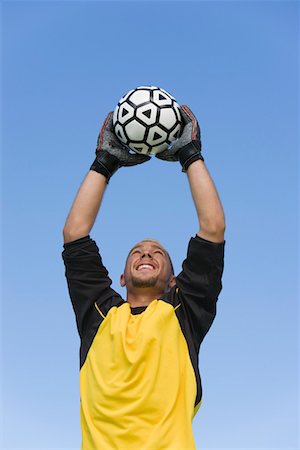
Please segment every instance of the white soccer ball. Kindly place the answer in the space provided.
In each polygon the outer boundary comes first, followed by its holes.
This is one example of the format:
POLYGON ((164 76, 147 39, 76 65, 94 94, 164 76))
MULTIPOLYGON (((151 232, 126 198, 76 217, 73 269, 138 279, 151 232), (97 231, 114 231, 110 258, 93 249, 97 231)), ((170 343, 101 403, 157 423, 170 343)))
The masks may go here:
POLYGON ((120 99, 114 111, 113 118, 114 131, 117 137, 126 145, 135 152, 145 154, 157 154, 168 148, 169 144, 180 136, 182 121, 180 112, 180 108, 174 97, 163 89, 153 86, 142 86, 130 91, 120 99))

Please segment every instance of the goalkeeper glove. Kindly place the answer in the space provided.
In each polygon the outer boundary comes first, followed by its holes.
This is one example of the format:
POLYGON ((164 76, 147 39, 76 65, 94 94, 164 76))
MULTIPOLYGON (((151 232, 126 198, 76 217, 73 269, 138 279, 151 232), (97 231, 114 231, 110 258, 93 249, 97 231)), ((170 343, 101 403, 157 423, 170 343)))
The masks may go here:
POLYGON ((181 107, 181 113, 184 126, 182 134, 178 139, 171 143, 168 149, 156 155, 157 158, 167 161, 179 161, 182 166, 182 171, 186 172, 187 168, 196 160, 200 160, 205 161, 201 154, 201 138, 199 125, 196 118, 186 104, 181 107))
POLYGON ((149 156, 140 154, 130 153, 130 149, 127 147, 118 139, 113 130, 113 112, 110 112, 104 122, 98 137, 96 151, 96 158, 90 168, 90 169, 102 174, 107 178, 107 184, 111 176, 122 166, 132 166, 143 163, 151 159, 149 156))

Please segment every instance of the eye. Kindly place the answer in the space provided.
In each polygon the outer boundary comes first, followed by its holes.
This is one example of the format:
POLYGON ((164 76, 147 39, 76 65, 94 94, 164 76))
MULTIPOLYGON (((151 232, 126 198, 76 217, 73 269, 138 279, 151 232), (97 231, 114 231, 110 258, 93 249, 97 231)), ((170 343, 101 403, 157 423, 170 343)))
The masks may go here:
POLYGON ((131 254, 132 255, 136 254, 140 254, 142 252, 140 250, 136 249, 132 251, 131 254))
POLYGON ((155 253, 159 254, 163 256, 164 256, 164 255, 163 251, 159 250, 155 250, 154 254, 155 253))

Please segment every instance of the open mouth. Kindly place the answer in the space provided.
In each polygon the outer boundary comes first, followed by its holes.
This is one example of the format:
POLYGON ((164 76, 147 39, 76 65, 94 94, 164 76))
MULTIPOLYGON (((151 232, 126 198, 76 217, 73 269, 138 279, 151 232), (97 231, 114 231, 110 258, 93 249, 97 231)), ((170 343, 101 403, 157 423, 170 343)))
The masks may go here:
POLYGON ((155 268, 152 264, 144 263, 143 264, 139 264, 136 269, 138 271, 148 270, 151 271, 155 270, 155 268))

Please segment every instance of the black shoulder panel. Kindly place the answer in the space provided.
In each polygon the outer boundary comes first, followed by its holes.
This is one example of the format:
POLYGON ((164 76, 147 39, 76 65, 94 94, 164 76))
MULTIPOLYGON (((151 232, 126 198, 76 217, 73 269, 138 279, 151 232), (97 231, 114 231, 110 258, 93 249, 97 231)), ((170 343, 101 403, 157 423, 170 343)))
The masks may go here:
POLYGON ((182 270, 176 277, 176 285, 167 293, 163 296, 162 300, 172 304, 174 308, 183 334, 186 340, 192 365, 194 369, 197 385, 197 393, 195 405, 200 402, 202 395, 202 387, 198 364, 200 346, 205 336, 212 324, 216 314, 216 305, 222 286, 221 280, 223 271, 224 251, 224 242, 220 243, 215 243, 208 241, 197 236, 190 240, 186 259, 183 261, 182 270))
POLYGON ((83 335, 81 340, 80 353, 80 368, 82 367, 86 359, 89 350, 98 331, 99 327, 105 318, 111 308, 115 306, 118 307, 124 305, 124 300, 119 297, 120 296, 115 296, 103 303, 95 301, 91 307, 89 312, 86 317, 85 329, 88 331, 83 335), (102 303, 99 306, 98 303, 102 303))

